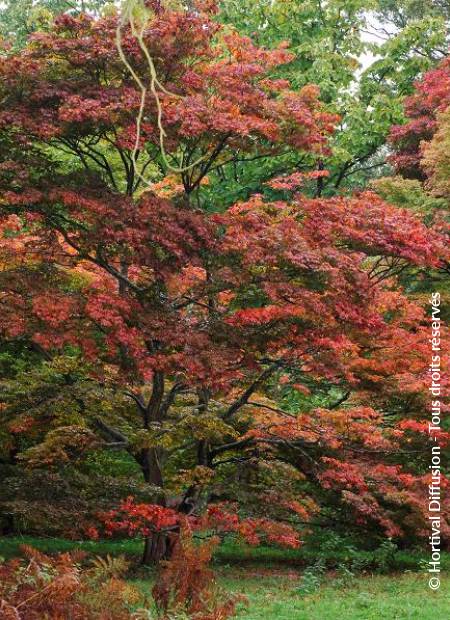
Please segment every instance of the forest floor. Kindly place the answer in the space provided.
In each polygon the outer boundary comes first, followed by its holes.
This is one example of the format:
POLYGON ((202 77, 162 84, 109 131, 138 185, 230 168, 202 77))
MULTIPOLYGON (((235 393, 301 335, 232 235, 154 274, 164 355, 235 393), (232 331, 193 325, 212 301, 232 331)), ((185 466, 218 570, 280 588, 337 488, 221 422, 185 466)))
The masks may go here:
MULTIPOLYGON (((219 584, 225 591, 244 595, 248 601, 239 605, 238 620, 447 620, 450 616, 450 578, 442 578, 440 590, 434 592, 429 589, 427 574, 416 569, 382 575, 373 575, 370 571, 360 574, 340 569, 317 572, 310 568, 305 569, 305 562, 312 563, 308 553, 265 548, 249 549, 227 542, 218 553, 215 567, 219 584)), ((50 538, 46 539, 25 536, 0 539, 0 556, 8 558, 20 555, 20 544, 26 544, 45 552, 51 553, 81 548, 90 553, 102 555, 123 555, 136 560, 141 544, 137 541, 90 541, 76 542, 50 538)), ((153 572, 140 569, 129 580, 145 593, 149 593, 154 577, 153 572)), ((398 553, 398 563, 405 569, 409 561, 413 567, 419 560, 411 552, 398 553)), ((444 567, 448 564, 449 555, 445 554, 443 559, 444 567)))

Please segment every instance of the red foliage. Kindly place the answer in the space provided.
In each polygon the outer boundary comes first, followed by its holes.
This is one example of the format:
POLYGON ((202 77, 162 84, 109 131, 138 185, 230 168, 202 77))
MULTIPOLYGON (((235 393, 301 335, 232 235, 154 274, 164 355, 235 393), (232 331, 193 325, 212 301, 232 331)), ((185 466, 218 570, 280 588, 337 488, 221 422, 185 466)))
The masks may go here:
MULTIPOLYGON (((70 345, 83 351, 101 391, 105 375, 116 390, 132 389, 145 432, 162 429, 178 449, 186 446, 177 429, 184 420, 170 409, 179 391, 205 395, 220 406, 207 441, 190 431, 209 470, 218 467, 216 457, 238 446, 257 448, 261 460, 278 457, 281 450, 296 449, 295 466, 328 492, 338 493, 360 520, 372 519, 394 533, 389 505, 399 497, 415 511, 422 481, 417 477, 415 493, 403 469, 390 470, 379 455, 395 453, 408 428, 385 429, 375 405, 387 410, 380 394, 394 398, 404 393, 422 404, 429 358, 428 330, 422 308, 397 290, 395 276, 408 264, 433 268, 450 255, 443 237, 410 212, 390 206, 370 192, 348 198, 308 199, 294 192, 291 199, 267 202, 259 194, 215 216, 194 207, 191 195, 217 163, 256 149, 275 155, 285 143, 314 154, 324 149, 335 118, 324 113, 313 85, 294 93, 284 81, 268 79, 268 72, 292 57, 284 46, 272 51, 257 48, 249 39, 222 30, 205 10, 197 12, 158 11, 144 34, 169 94, 161 94, 167 152, 175 155, 183 151, 187 165, 201 155, 203 160, 176 179, 185 191, 169 200, 141 186, 130 161, 140 94, 124 70, 114 45, 116 17, 97 19, 84 15, 59 17, 52 32, 39 32, 23 52, 0 57, 0 127, 5 161, 0 162, 2 261, 0 333, 6 339, 21 337, 41 346, 49 356, 70 345), (292 416, 263 406, 240 419, 249 399, 282 373, 280 384, 307 392, 310 384, 327 384, 355 394, 349 409, 320 409, 292 416), (44 155, 55 148, 70 152, 84 170, 63 173, 58 163, 44 155), (150 382, 154 388, 147 407, 141 403, 150 382), (303 457, 306 449, 320 457, 303 457)), ((213 507, 196 525, 236 533, 255 545, 261 538, 291 546, 299 544, 294 529, 264 517, 242 518, 213 507)), ((175 509, 127 502, 105 517, 108 531, 145 535, 181 527, 180 514, 175 509)), ((437 97, 437 83, 449 83, 447 61, 429 75, 410 104, 413 121, 427 116, 437 97)), ((150 97, 146 103, 139 166, 148 166, 160 155, 156 103, 150 97)), ((136 40, 124 29, 124 50, 143 76, 147 66, 136 40)), ((318 172, 274 179, 272 187, 289 193, 318 172)), ((207 404, 203 402, 192 407, 200 423, 207 404)), ((154 455, 152 472, 157 471, 158 456, 152 446, 144 456, 154 455)), ((146 460, 134 454, 143 471, 146 460)), ((160 487, 164 476, 150 482, 160 487)))
MULTIPOLYGON (((152 504, 136 504, 134 499, 130 497, 120 505, 118 509, 99 516, 107 535, 112 535, 116 533, 125 533, 132 537, 140 536, 146 537, 156 533, 175 533, 187 525, 194 531, 213 531, 218 534, 235 533, 248 543, 254 545, 260 544, 262 539, 281 546, 295 548, 299 546, 298 533, 289 525, 268 519, 256 518, 242 518, 238 515, 236 506, 218 505, 210 505, 204 515, 187 517, 171 509, 152 504)), ((91 531, 94 538, 98 536, 97 530, 91 531)))
MULTIPOLYGON (((167 136, 167 145, 173 149, 182 141, 206 136, 217 145, 225 138, 244 149, 252 146, 249 137, 262 137, 272 142, 287 142, 301 148, 317 148, 324 144, 324 135, 331 130, 335 117, 318 110, 318 90, 308 87, 297 93, 290 91, 287 83, 266 80, 267 71, 294 58, 284 47, 269 51, 256 47, 250 39, 234 33, 220 33, 220 46, 213 44, 220 27, 208 13, 165 11, 158 14, 145 31, 145 42, 156 64, 157 75, 165 76, 165 88, 176 96, 162 95, 163 121, 167 136)), ((0 71, 11 96, 11 104, 20 79, 21 96, 13 107, 0 112, 0 127, 14 125, 29 139, 69 139, 75 132, 80 139, 92 133, 93 126, 103 134, 111 130, 115 135, 115 145, 124 149, 131 148, 135 138, 135 120, 140 102, 140 93, 134 83, 122 78, 124 71, 115 46, 116 16, 96 20, 86 15, 72 16, 66 14, 58 17, 51 32, 40 32, 33 35, 33 43, 19 55, 12 55, 1 60, 0 71), (53 53, 57 54, 57 73, 47 68, 47 62, 53 53), (106 83, 101 76, 106 74, 106 83)), ((123 48, 142 75, 146 75, 145 60, 137 42, 125 28, 123 48)), ((149 98, 143 138, 157 145, 159 138, 156 123, 156 104, 149 98)))
POLYGON ((236 533, 247 543, 253 545, 257 545, 261 544, 262 540, 285 547, 297 548, 300 544, 298 534, 295 529, 287 524, 268 519, 256 518, 240 518, 236 512, 237 506, 232 507, 220 505, 212 505, 208 507, 206 515, 196 523, 196 527, 207 529, 212 529, 219 533, 236 533))
POLYGON ((139 535, 144 537, 148 536, 153 532, 157 532, 174 530, 180 524, 180 515, 172 509, 153 504, 136 504, 131 496, 130 497, 121 503, 118 509, 101 516, 107 534, 111 535, 116 532, 125 532, 130 536, 134 536, 139 535))
POLYGON ((436 131, 438 114, 446 109, 450 104, 450 58, 447 57, 435 68, 427 72, 417 84, 413 95, 406 99, 405 110, 407 121, 404 125, 399 125, 392 128, 390 138, 396 152, 392 160, 398 172, 407 178, 424 178, 424 173, 421 167, 422 151, 421 144, 431 139, 436 131))

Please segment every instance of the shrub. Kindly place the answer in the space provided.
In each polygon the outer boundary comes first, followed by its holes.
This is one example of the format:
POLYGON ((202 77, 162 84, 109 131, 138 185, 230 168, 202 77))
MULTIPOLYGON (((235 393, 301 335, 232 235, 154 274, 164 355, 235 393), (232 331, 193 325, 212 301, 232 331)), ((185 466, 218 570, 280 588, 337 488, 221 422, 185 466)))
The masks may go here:
POLYGON ((182 527, 174 543, 171 559, 162 563, 158 580, 152 591, 159 617, 163 620, 168 620, 175 617, 182 618, 191 618, 197 620, 224 620, 235 615, 237 603, 244 598, 236 596, 230 597, 220 590, 216 584, 213 570, 209 566, 214 551, 220 540, 216 537, 212 537, 208 541, 200 543, 196 542, 186 522, 182 527))
POLYGON ((95 559, 88 568, 82 570, 80 562, 85 557, 83 553, 62 553, 53 557, 45 555, 29 547, 22 547, 26 559, 14 559, 0 565, 0 617, 4 620, 80 620, 130 620, 137 615, 132 615, 131 608, 139 602, 140 594, 119 577, 128 566, 122 558, 95 559))

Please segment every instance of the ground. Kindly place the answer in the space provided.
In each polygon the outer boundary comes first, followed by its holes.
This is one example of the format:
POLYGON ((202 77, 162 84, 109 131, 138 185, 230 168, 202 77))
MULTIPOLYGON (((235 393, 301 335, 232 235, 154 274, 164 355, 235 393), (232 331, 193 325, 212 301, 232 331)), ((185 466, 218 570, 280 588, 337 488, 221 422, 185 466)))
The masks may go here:
MULTIPOLYGON (((238 547, 232 543, 221 548, 216 564, 218 582, 225 590, 245 595, 249 603, 239 605, 238 620, 447 620, 450 616, 450 579, 443 577, 440 590, 433 593, 429 588, 425 571, 417 569, 383 575, 353 573, 341 569, 324 571, 323 575, 301 565, 303 558, 298 552, 266 548, 252 549, 238 547)), ((19 545, 25 543, 46 552, 64 551, 80 547, 95 554, 125 555, 136 558, 141 545, 138 541, 72 542, 57 539, 37 539, 29 537, 2 538, 0 542, 0 556, 12 557, 20 553, 19 545)), ((153 572, 140 570, 137 574, 131 575, 130 580, 144 592, 149 592, 153 579, 153 572)), ((399 555, 399 562, 413 566, 418 562, 412 553, 405 552, 399 555)), ((443 554, 444 565, 448 563, 448 554, 443 554)))
POLYGON ((244 620, 435 620, 447 620, 450 616, 450 580, 445 580, 437 593, 429 590, 426 577, 423 573, 397 574, 386 576, 366 576, 354 579, 344 587, 337 585, 330 576, 325 578, 325 583, 314 593, 306 596, 299 593, 299 575, 291 571, 284 571, 277 575, 262 575, 231 568, 229 573, 220 574, 220 582, 228 589, 237 592, 244 592, 249 600, 248 609, 240 612, 238 618, 244 620))

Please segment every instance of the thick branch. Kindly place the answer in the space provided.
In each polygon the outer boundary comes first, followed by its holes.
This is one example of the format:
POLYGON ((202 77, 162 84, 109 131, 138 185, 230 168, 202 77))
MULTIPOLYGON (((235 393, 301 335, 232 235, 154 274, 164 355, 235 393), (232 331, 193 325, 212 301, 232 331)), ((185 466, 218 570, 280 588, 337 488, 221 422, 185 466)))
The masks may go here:
POLYGON ((243 406, 248 403, 250 396, 265 383, 265 382, 274 372, 280 365, 280 362, 275 362, 261 373, 259 376, 243 393, 229 408, 225 413, 223 417, 226 421, 230 418, 243 406))
POLYGON ((115 442, 110 446, 125 448, 123 449, 128 449, 130 444, 128 438, 121 432, 113 428, 108 425, 100 418, 95 418, 94 421, 95 426, 102 432, 112 438, 115 442))

